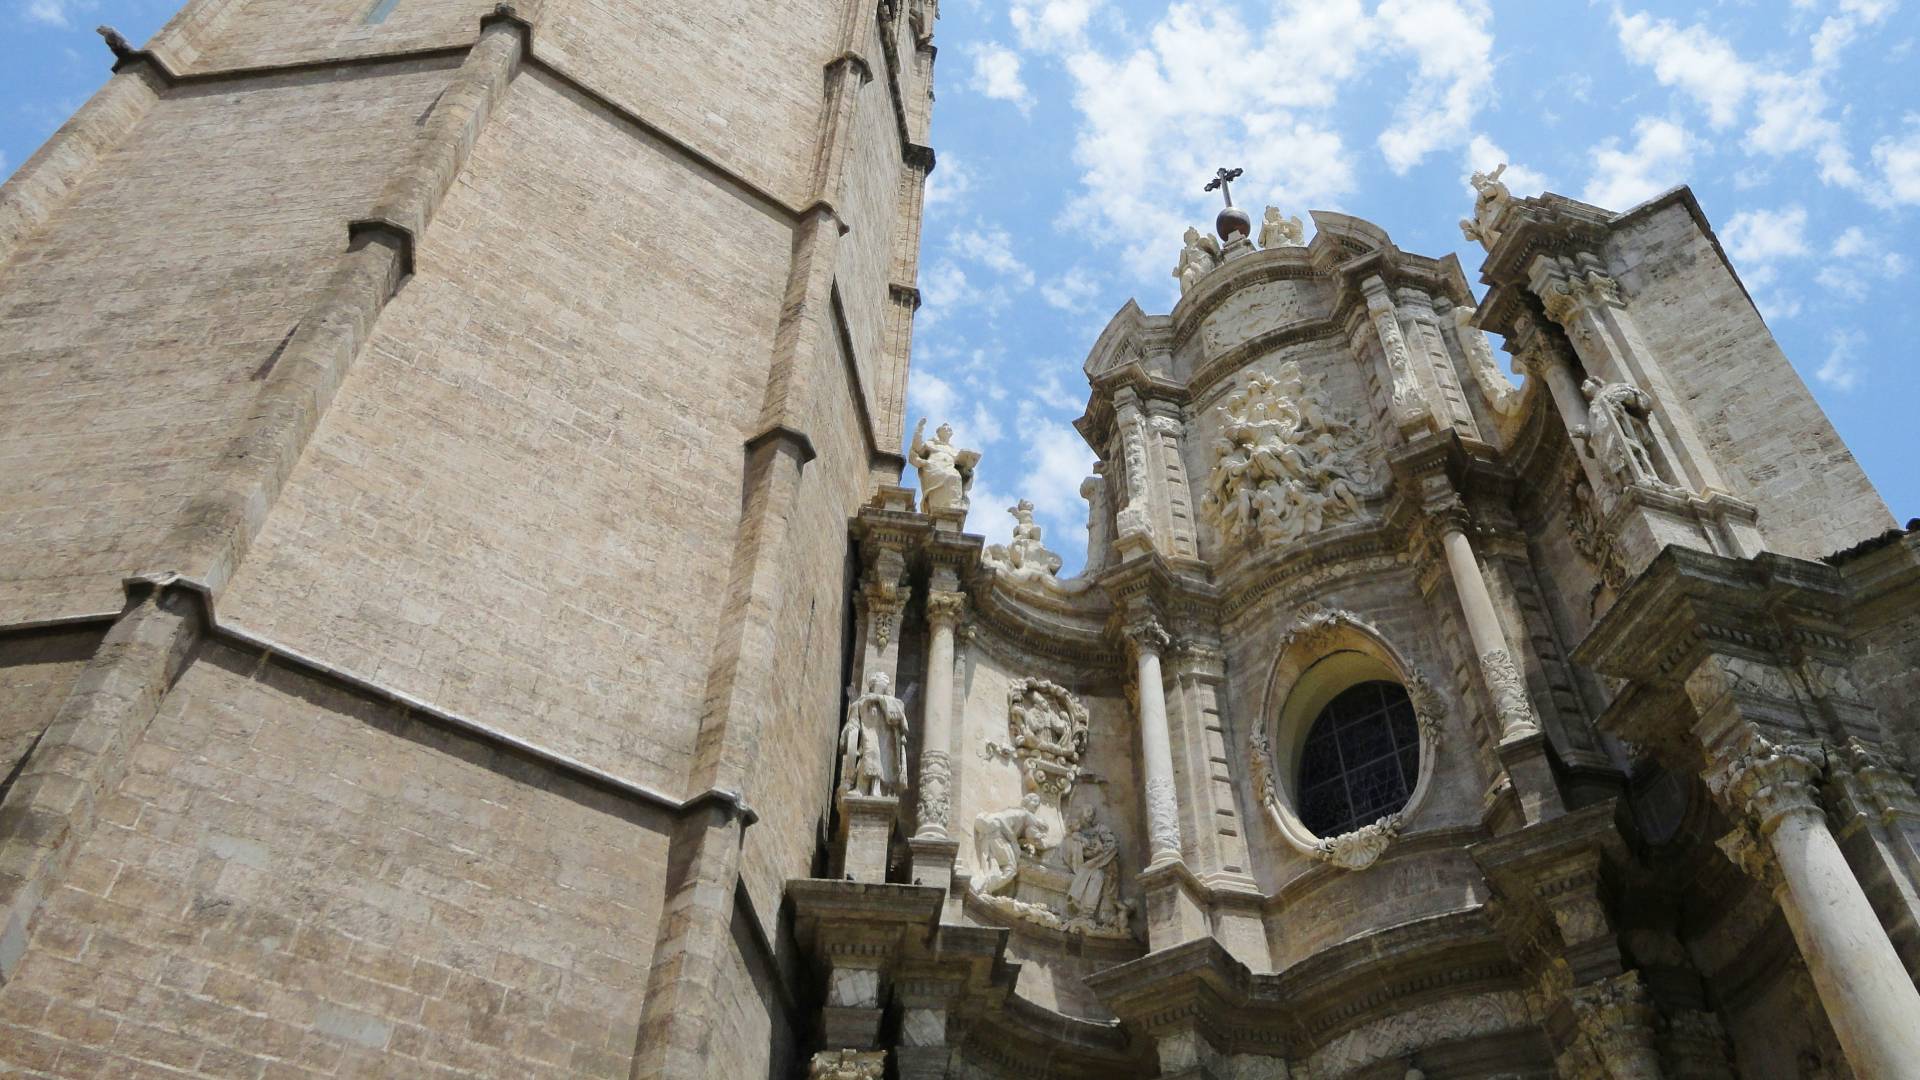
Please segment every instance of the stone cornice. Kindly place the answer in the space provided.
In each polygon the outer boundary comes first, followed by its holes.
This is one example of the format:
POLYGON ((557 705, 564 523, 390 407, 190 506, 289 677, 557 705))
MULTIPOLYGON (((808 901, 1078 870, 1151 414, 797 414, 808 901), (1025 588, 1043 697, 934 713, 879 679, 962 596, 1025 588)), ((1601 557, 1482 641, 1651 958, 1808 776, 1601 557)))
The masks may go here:
POLYGON ((1842 575, 1832 567, 1767 552, 1753 559, 1735 559, 1671 545, 1662 551, 1572 652, 1573 662, 1609 675, 1672 686, 1685 678, 1708 652, 1726 651, 1768 661, 1783 644, 1844 657, 1847 636, 1842 624, 1852 598, 1842 575))
POLYGON ((1520 974, 1481 909, 1475 908, 1407 923, 1344 941, 1275 974, 1253 974, 1211 937, 1197 939, 1088 976, 1086 982, 1106 1006, 1129 1023, 1149 1031, 1179 1026, 1198 1027, 1221 1053, 1251 1053, 1300 1058, 1343 1033, 1419 1003, 1455 995, 1519 988, 1520 974))

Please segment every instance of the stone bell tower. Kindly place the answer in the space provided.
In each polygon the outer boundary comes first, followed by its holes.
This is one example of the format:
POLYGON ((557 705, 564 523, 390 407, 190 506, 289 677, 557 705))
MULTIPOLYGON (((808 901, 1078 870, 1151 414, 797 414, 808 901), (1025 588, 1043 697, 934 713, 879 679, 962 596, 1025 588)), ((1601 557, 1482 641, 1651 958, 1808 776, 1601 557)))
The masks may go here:
POLYGON ((1023 500, 1010 544, 986 546, 960 529, 974 455, 939 433, 908 448, 923 495, 884 486, 852 523, 862 569, 857 664, 903 688, 849 714, 831 875, 788 882, 797 938, 820 972, 818 1076, 986 1077, 1389 1078, 1901 1077, 1920 1059, 1920 837, 1914 671, 1920 667, 1920 535, 1899 530, 1774 343, 1686 188, 1618 214, 1550 194, 1522 200, 1484 174, 1467 234, 1487 246, 1478 301, 1458 260, 1407 253, 1372 222, 1315 211, 1314 231, 1268 207, 1257 231, 1220 169, 1217 235, 1188 228, 1176 271, 1182 296, 1165 315, 1127 303, 1090 348, 1082 434, 1101 460, 1085 484, 1091 546, 1083 575, 1065 580, 1023 500), (890 761, 895 736, 917 764, 877 796, 859 778, 890 761), (1485 330, 1500 332, 1524 376, 1517 386, 1495 360, 1485 330))
POLYGON ((0 191, 0 944, 0 1069, 44 1075, 298 1072, 686 1077, 768 1075, 799 1053, 793 958, 778 923, 783 881, 810 870, 832 772, 849 600, 845 524, 878 478, 897 479, 927 145, 937 0, 313 0, 193 0, 142 49, 111 33, 112 78, 0 191))

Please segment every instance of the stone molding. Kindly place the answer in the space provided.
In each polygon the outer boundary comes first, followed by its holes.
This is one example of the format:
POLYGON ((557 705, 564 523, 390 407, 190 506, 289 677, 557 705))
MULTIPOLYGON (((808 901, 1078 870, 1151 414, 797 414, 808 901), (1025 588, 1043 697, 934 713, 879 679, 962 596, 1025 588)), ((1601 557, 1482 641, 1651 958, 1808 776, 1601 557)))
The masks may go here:
POLYGON ((1248 735, 1247 744, 1254 793, 1282 838, 1295 850, 1342 869, 1360 871, 1375 864, 1424 805, 1430 789, 1447 710, 1446 699, 1425 675, 1412 666, 1370 622, 1355 613, 1311 603, 1301 606, 1289 630, 1282 636, 1267 694, 1265 711, 1248 735), (1326 653, 1343 640, 1368 646, 1364 651, 1391 671, 1406 690, 1414 708, 1419 732, 1419 775, 1405 805, 1396 812, 1335 837, 1319 837, 1306 827, 1291 804, 1291 784, 1283 780, 1282 767, 1291 770, 1291 763, 1278 760, 1270 733, 1285 705, 1285 697, 1297 691, 1297 683, 1283 687, 1277 685, 1282 668, 1296 655, 1304 659, 1326 653))

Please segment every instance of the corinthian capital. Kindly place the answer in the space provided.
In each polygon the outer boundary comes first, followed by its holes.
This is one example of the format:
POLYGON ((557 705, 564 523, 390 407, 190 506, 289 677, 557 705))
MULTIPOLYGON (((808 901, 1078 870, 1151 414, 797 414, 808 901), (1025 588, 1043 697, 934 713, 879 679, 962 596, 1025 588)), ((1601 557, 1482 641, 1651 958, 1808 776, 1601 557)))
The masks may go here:
POLYGON ((1151 652, 1157 655, 1165 651, 1171 643, 1171 637, 1157 619, 1145 618, 1128 623, 1123 631, 1128 641, 1134 650, 1151 652))
POLYGON ((1709 768, 1706 777, 1711 791, 1735 817, 1764 838, 1789 814, 1810 815, 1824 821, 1818 790, 1826 765, 1826 749, 1818 744, 1777 744, 1755 734, 1740 747, 1709 768))
POLYGON ((932 590, 928 594, 927 613, 929 621, 936 625, 944 623, 950 626, 958 623, 965 613, 967 601, 966 593, 960 591, 932 590))

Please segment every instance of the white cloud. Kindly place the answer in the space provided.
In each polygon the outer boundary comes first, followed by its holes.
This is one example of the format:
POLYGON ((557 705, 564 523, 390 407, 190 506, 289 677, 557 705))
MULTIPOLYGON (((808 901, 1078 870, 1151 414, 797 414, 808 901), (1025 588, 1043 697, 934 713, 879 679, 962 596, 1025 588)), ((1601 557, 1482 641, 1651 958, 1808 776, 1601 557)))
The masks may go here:
POLYGON ((1886 0, 1842 0, 1838 14, 1826 18, 1808 41, 1811 65, 1796 72, 1776 63, 1760 64, 1743 59, 1727 41, 1699 25, 1682 28, 1672 20, 1614 10, 1613 20, 1622 49, 1630 61, 1650 69, 1659 83, 1678 89, 1704 110, 1713 129, 1727 129, 1751 114, 1744 144, 1749 151, 1774 157, 1804 153, 1813 158, 1823 183, 1872 195, 1847 146, 1844 129, 1828 115, 1827 79, 1835 70, 1842 50, 1864 29, 1882 20, 1894 5, 1886 0))
POLYGON ((930 327, 950 310, 967 302, 974 294, 964 271, 950 260, 942 259, 920 274, 918 283, 922 304, 915 320, 923 327, 930 327))
POLYGON ((1840 391, 1852 390, 1858 383, 1861 373, 1857 355, 1858 348, 1865 341, 1865 335, 1858 331, 1842 330, 1830 334, 1828 355, 1813 375, 1819 382, 1840 391))
POLYGON ((1007 101, 1015 105, 1024 113, 1031 108, 1032 100, 1021 75, 1021 57, 1012 50, 995 43, 988 43, 979 47, 973 54, 973 72, 969 87, 989 98, 1007 101))
POLYGON ((1493 79, 1492 36, 1485 28, 1491 16, 1483 0, 1384 0, 1375 15, 1384 39, 1415 58, 1415 80, 1397 108, 1394 123, 1377 138, 1390 169, 1401 175, 1435 151, 1462 142, 1493 79))
POLYGON ((1031 286, 1035 280, 1034 272, 1012 252, 1012 237, 1003 228, 988 226, 956 232, 951 239, 951 245, 957 253, 1024 286, 1031 286))
POLYGON ((1047 304, 1062 311, 1077 312, 1087 310, 1091 302, 1099 294, 1099 286, 1083 268, 1077 266, 1064 274, 1046 281, 1040 287, 1040 293, 1047 304))
POLYGON ((1089 19, 1102 5, 1102 0, 1012 0, 1009 10, 1009 18, 1024 47, 1030 49, 1057 48, 1080 44, 1089 19))
POLYGON ((1686 129, 1676 122, 1654 117, 1643 117, 1635 125, 1635 143, 1630 149, 1621 149, 1617 138, 1607 139, 1590 152, 1595 171, 1581 197, 1583 201, 1612 210, 1625 210, 1681 182, 1692 161, 1693 141, 1686 129))
POLYGON ((1123 250, 1128 274, 1167 279, 1185 226, 1211 222, 1220 202, 1200 188, 1220 165, 1245 167, 1234 198, 1255 213, 1267 203, 1293 213, 1334 205, 1356 187, 1359 164, 1339 129, 1351 120, 1335 113, 1344 93, 1369 73, 1391 86, 1401 104, 1375 142, 1389 169, 1403 172, 1431 155, 1469 141, 1473 117, 1489 95, 1492 69, 1491 15, 1484 0, 1384 0, 1371 10, 1360 0, 1279 0, 1259 7, 1267 21, 1250 26, 1237 6, 1195 0, 1172 3, 1151 27, 1128 35, 1129 47, 1111 51, 1086 43, 1058 48, 1074 89, 1073 103, 1080 117, 1073 150, 1085 193, 1062 224, 1093 232, 1123 250))
POLYGON ((1872 148, 1872 157, 1880 172, 1887 196, 1896 203, 1920 204, 1920 115, 1909 114, 1908 119, 1910 129, 1904 136, 1882 138, 1872 148))
MULTIPOLYGON (((950 382, 919 367, 910 370, 908 391, 909 411, 918 416, 945 417, 953 411, 959 396, 950 382)), ((936 427, 942 421, 935 419, 932 423, 936 427)))
POLYGON ((964 204, 965 196, 971 191, 974 178, 972 173, 956 155, 942 154, 937 157, 935 168, 928 176, 923 195, 923 206, 928 212, 939 206, 964 204))
POLYGON ((1462 184, 1466 184, 1474 172, 1489 171, 1502 163, 1509 165, 1500 178, 1516 196, 1531 196, 1547 190, 1551 183, 1546 175, 1523 164, 1513 162, 1507 151, 1485 134, 1474 134, 1468 146, 1461 175, 1462 184))
POLYGON ((1901 277, 1907 269, 1907 259, 1902 253, 1885 249, 1875 243, 1860 226, 1848 227, 1836 237, 1829 254, 1836 261, 1825 266, 1816 274, 1816 281, 1824 287, 1852 301, 1864 300, 1877 281, 1901 277))
POLYGON ((1775 211, 1758 210, 1737 212, 1720 232, 1729 255, 1737 265, 1743 263, 1766 264, 1781 259, 1802 256, 1809 252, 1805 237, 1807 213, 1803 207, 1793 205, 1775 211))
POLYGON ((29 21, 60 27, 71 26, 70 12, 89 9, 95 4, 82 0, 28 0, 24 7, 24 13, 29 21))
POLYGON ((1771 322, 1792 318, 1800 313, 1802 306, 1799 290, 1775 288, 1780 279, 1779 262, 1803 257, 1811 253, 1806 240, 1807 212, 1802 206, 1792 205, 1775 210, 1749 210, 1735 213, 1720 231, 1720 236, 1729 256, 1765 318, 1771 322))
POLYGON ((1752 88, 1754 72, 1726 42, 1698 26, 1681 29, 1669 19, 1656 19, 1644 12, 1630 15, 1616 9, 1613 20, 1622 47, 1630 60, 1650 68, 1661 85, 1676 86, 1694 98, 1707 112, 1714 128, 1727 128, 1739 120, 1741 108, 1752 88))
POLYGON ((989 446, 1000 441, 1004 434, 1004 429, 999 420, 983 401, 976 400, 972 412, 965 425, 965 434, 983 446, 989 446))

